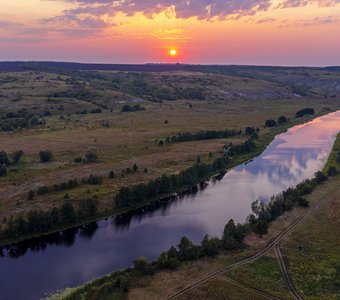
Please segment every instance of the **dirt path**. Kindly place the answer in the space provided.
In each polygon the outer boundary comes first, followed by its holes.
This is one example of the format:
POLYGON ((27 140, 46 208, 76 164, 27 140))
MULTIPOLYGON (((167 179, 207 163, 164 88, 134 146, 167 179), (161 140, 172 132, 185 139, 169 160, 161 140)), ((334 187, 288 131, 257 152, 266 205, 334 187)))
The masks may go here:
POLYGON ((274 248, 274 250, 279 262, 279 266, 283 277, 285 281, 288 288, 296 300, 303 300, 303 298, 299 295, 294 286, 291 280, 289 275, 285 264, 280 250, 280 246, 279 243, 277 243, 274 248))
MULTIPOLYGON (((191 285, 186 287, 179 291, 168 296, 166 299, 170 300, 171 299, 175 299, 189 291, 219 276, 224 274, 226 272, 246 264, 252 262, 261 257, 271 249, 276 247, 282 239, 292 232, 295 228, 298 225, 309 215, 317 208, 321 206, 326 200, 332 198, 330 197, 340 190, 340 186, 331 193, 322 198, 316 203, 306 210, 303 214, 293 221, 291 225, 280 233, 277 237, 272 240, 267 246, 260 251, 254 255, 250 257, 228 266, 222 269, 212 273, 201 279, 195 283, 191 285)), ((297 293, 295 294, 293 293, 295 299, 302 299, 297 293)))

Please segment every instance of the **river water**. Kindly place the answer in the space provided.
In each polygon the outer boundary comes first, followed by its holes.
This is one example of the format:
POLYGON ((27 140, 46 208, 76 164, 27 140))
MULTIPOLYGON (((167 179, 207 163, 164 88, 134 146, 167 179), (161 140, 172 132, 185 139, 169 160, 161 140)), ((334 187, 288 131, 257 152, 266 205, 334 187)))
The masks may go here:
POLYGON ((133 260, 142 255, 154 260, 163 250, 178 243, 181 237, 185 235, 195 242, 199 242, 206 233, 220 236, 226 222, 231 218, 238 222, 244 222, 250 211, 250 203, 258 198, 267 201, 273 195, 308 178, 312 178, 314 173, 322 168, 333 145, 336 133, 340 131, 340 111, 316 119, 306 124, 293 127, 288 132, 278 135, 275 139, 261 155, 250 162, 238 166, 229 171, 222 179, 209 182, 207 186, 194 193, 188 194, 151 208, 128 214, 121 218, 103 220, 96 223, 41 238, 31 240, 0 250, 0 299, 23 300, 38 299, 57 289, 81 284, 94 278, 131 265, 133 260))

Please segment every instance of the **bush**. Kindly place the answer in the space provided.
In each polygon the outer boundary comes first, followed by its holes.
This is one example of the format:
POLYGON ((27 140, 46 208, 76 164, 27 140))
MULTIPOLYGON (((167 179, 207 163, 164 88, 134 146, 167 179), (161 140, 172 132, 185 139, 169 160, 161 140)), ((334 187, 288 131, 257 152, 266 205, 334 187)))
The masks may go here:
POLYGON ((330 176, 335 176, 338 172, 337 168, 333 166, 331 166, 328 168, 327 175, 330 176))
POLYGON ((314 109, 312 108, 305 108, 300 110, 296 113, 295 117, 296 115, 296 118, 300 118, 306 115, 314 115, 315 113, 314 109))
POLYGON ((5 164, 0 164, 0 177, 3 177, 7 175, 7 168, 5 164))
POLYGON ((309 207, 309 201, 302 197, 299 197, 298 202, 299 206, 305 207, 309 207))
POLYGON ((28 195, 27 199, 29 200, 33 200, 35 196, 35 192, 32 190, 31 189, 28 193, 28 195))
POLYGON ((284 116, 280 116, 278 119, 278 124, 283 124, 287 123, 287 118, 284 116))
POLYGON ((97 152, 96 149, 90 149, 86 152, 85 157, 85 161, 89 163, 94 162, 96 162, 98 158, 97 152))
POLYGON ((325 174, 323 172, 319 171, 315 173, 315 180, 317 184, 318 184, 326 180, 327 180, 327 178, 325 174))
POLYGON ((0 151, 0 165, 3 164, 8 165, 9 163, 9 161, 7 153, 3 151, 0 151))
POLYGON ((19 150, 12 153, 12 155, 13 163, 16 164, 19 162, 24 153, 22 150, 19 150))
POLYGON ((76 157, 76 159, 75 157, 73 161, 76 163, 81 163, 82 162, 82 158, 80 157, 76 157))
POLYGON ((49 162, 52 160, 53 156, 51 151, 47 150, 43 150, 39 152, 40 160, 42 163, 49 162))
POLYGON ((266 119, 265 126, 266 127, 275 127, 276 125, 276 124, 275 120, 271 119, 267 120, 266 119))
POLYGON ((264 220, 258 220, 255 225, 254 230, 255 233, 261 237, 262 237, 262 235, 267 233, 268 231, 268 222, 264 220))

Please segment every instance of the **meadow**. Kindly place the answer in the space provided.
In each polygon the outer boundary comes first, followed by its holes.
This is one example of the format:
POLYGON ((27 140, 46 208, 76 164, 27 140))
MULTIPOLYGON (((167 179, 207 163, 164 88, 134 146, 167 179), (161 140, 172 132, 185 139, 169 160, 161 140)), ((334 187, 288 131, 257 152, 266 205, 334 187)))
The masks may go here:
MULTIPOLYGON (((19 163, 8 166, 7 176, 0 177, 0 220, 7 219, 11 216, 25 216, 30 210, 47 211, 55 207, 61 207, 65 200, 77 206, 85 198, 95 198, 98 202, 98 215, 111 214, 114 196, 121 187, 145 183, 164 174, 176 174, 199 161, 209 163, 221 156, 224 145, 243 143, 247 138, 244 132, 247 126, 258 128, 261 134, 271 131, 263 126, 267 119, 277 119, 283 115, 292 120, 297 111, 305 107, 313 107, 318 115, 339 107, 340 97, 326 97, 326 93, 334 93, 327 85, 311 86, 304 96, 296 94, 296 88, 288 84, 266 79, 260 75, 258 79, 237 75, 225 74, 216 70, 210 71, 179 70, 171 72, 137 72, 48 69, 20 72, 0 72, 0 150, 10 154, 19 150, 24 151, 19 163), (181 133, 227 129, 241 130, 243 134, 228 138, 193 141, 177 143, 164 143, 168 137, 181 133), (76 179, 81 184, 69 189, 56 190, 39 194, 39 190, 76 179), (54 158, 48 162, 40 162, 39 152, 43 150, 50 150, 54 158), (82 182, 91 175, 102 177, 100 186, 82 182), (96 159, 87 162, 86 157, 89 152, 95 153, 96 159), (34 193, 34 197, 29 196, 30 191, 34 193)), ((325 82, 331 76, 336 79, 340 77, 336 72, 326 76, 325 82)))

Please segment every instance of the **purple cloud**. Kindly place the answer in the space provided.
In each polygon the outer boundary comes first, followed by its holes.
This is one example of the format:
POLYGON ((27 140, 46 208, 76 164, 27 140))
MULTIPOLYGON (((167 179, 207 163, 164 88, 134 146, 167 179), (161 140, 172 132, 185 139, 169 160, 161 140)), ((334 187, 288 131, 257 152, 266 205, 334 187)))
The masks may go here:
POLYGON ((298 7, 305 6, 311 4, 317 4, 321 7, 328 7, 333 6, 339 3, 340 3, 340 0, 284 0, 280 7, 285 8, 294 7, 298 7))
POLYGON ((151 0, 147 1, 143 0, 122 0, 118 1, 106 0, 68 0, 66 1, 78 3, 80 7, 69 11, 80 13, 107 13, 113 15, 118 12, 122 12, 129 16, 131 16, 137 13, 142 13, 148 17, 152 17, 153 14, 162 12, 167 9, 172 8, 176 14, 176 17, 185 19, 192 17, 196 17, 199 19, 210 19, 216 17, 222 19, 235 14, 240 16, 247 15, 252 15, 259 11, 267 10, 271 5, 271 0, 194 0, 196 1, 190 0, 151 0))

